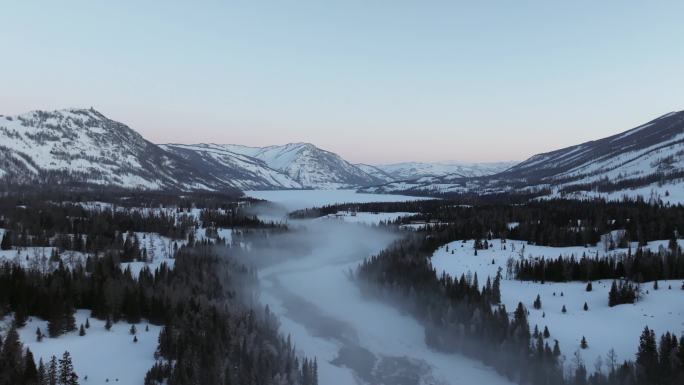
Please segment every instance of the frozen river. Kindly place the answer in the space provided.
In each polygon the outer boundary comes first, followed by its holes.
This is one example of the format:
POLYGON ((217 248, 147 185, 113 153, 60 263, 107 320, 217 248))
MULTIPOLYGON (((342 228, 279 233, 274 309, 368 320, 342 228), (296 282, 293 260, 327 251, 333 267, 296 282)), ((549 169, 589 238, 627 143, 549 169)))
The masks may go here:
MULTIPOLYGON (((260 270, 262 290, 261 300, 279 317, 283 334, 290 334, 300 354, 318 359, 320 383, 337 385, 354 384, 388 384, 407 385, 430 384, 508 384, 510 383, 479 362, 457 355, 438 353, 425 345, 423 328, 416 320, 388 305, 363 298, 358 288, 347 276, 349 270, 354 268, 365 258, 387 247, 398 235, 378 228, 332 220, 303 220, 290 223, 295 231, 270 238, 267 246, 253 248, 255 253, 268 254, 277 261, 260 270)), ((280 204, 291 210, 342 202, 400 201, 417 199, 413 197, 390 195, 358 194, 347 190, 325 191, 310 190, 306 191, 281 191, 247 192, 251 196, 280 204)))

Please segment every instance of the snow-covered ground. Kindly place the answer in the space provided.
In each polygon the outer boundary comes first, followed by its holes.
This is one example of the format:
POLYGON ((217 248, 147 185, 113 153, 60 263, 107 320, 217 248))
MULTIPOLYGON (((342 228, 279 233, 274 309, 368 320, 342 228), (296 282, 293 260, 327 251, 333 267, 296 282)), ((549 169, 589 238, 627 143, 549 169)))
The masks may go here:
MULTIPOLYGON (((626 198, 632 200, 640 198, 648 202, 661 202, 674 205, 680 204, 684 204, 684 184, 681 180, 675 183, 653 184, 640 187, 620 190, 612 192, 581 191, 563 195, 566 199, 596 199, 600 198, 609 201, 620 201, 626 198)), ((552 199, 561 197, 557 190, 551 194, 538 198, 541 199, 552 199)))
POLYGON ((141 270, 146 266, 152 271, 158 268, 162 263, 166 263, 172 269, 175 261, 173 258, 176 250, 187 243, 187 240, 174 240, 168 237, 162 236, 156 233, 135 232, 135 234, 138 239, 140 250, 146 250, 147 256, 147 261, 137 261, 121 263, 119 267, 123 270, 130 268, 132 276, 137 278, 141 270))
MULTIPOLYGON (((36 341, 36 329, 40 328, 43 334, 47 334, 47 322, 34 317, 19 331, 21 341, 30 348, 34 355, 36 362, 41 358, 47 364, 53 354, 59 359, 65 350, 69 351, 72 357, 75 371, 79 377, 79 384, 102 384, 109 383, 125 385, 142 385, 146 373, 155 363, 154 355, 157 345, 161 327, 143 322, 136 325, 138 342, 134 342, 130 330, 131 325, 124 322, 115 323, 108 332, 105 328, 105 322, 89 317, 90 328, 86 329, 86 336, 79 336, 78 330, 55 338, 45 336, 41 342, 36 341), (150 329, 145 331, 146 325, 150 329)), ((78 310, 75 314, 77 328, 86 321, 90 314, 89 310, 78 310)))
MULTIPOLYGON (((355 384, 460 384, 479 383, 496 385, 510 383, 479 362, 462 356, 435 352, 424 343, 424 327, 413 318, 388 305, 364 298, 356 284, 348 279, 347 272, 368 256, 388 246, 396 236, 380 228, 373 228, 343 221, 318 219, 297 221, 307 232, 286 236, 301 237, 283 241, 285 245, 296 243, 303 246, 305 253, 274 247, 272 253, 282 258, 282 262, 260 270, 259 275, 263 289, 261 299, 278 316, 283 334, 290 334, 299 352, 304 355, 318 357, 320 383, 340 385, 355 384)), ((325 194, 303 191, 295 192, 281 191, 260 195, 278 203, 297 202, 289 207, 303 208, 307 198, 316 198, 315 202, 309 201, 309 206, 339 202, 353 202, 355 196, 361 201, 371 201, 377 196, 349 193, 325 194)), ((398 197, 381 195, 384 199, 398 197)), ((271 237, 270 242, 275 243, 277 238, 271 237)))
MULTIPOLYGON (((156 269, 164 262, 168 267, 173 268, 175 261, 175 251, 182 246, 187 244, 187 239, 179 239, 177 240, 154 233, 146 232, 135 232, 135 236, 137 237, 141 251, 144 249, 147 254, 147 261, 137 261, 120 263, 122 271, 130 267, 132 276, 137 278, 141 270, 146 266, 152 271, 156 269)), ((225 239, 227 245, 232 242, 232 229, 222 228, 216 230, 219 237, 225 239)), ((206 228, 199 228, 195 230, 195 239, 199 241, 206 239, 206 228)))
MULTIPOLYGON (((14 247, 9 250, 0 250, 0 262, 9 262, 16 263, 25 268, 32 268, 43 272, 47 272, 58 267, 58 262, 49 260, 53 252, 58 250, 54 247, 14 247)), ((70 251, 64 251, 59 254, 64 266, 68 268, 85 262, 87 254, 81 252, 68 250, 70 251)))
MULTIPOLYGON (((536 324, 541 332, 548 325, 552 340, 557 339, 568 363, 574 352, 579 348, 582 337, 586 337, 589 348, 580 352, 588 368, 594 368, 594 364, 600 355, 605 364, 608 350, 614 349, 619 360, 634 359, 641 331, 647 326, 655 331, 657 335, 670 331, 678 335, 684 332, 684 292, 681 280, 659 282, 659 290, 653 291, 653 283, 643 283, 642 288, 642 298, 634 304, 619 305, 612 308, 608 306, 608 295, 612 280, 595 281, 591 292, 586 292, 586 282, 547 283, 524 282, 511 279, 503 279, 501 285, 502 300, 509 312, 513 311, 520 301, 529 309, 529 321, 532 329, 536 324), (532 304, 538 294, 543 305, 540 310, 534 309, 532 304), (565 305, 568 313, 563 314, 561 308, 565 305), (585 301, 589 311, 582 310, 585 301)), ((580 258, 584 252, 588 257, 626 251, 626 249, 607 251, 601 243, 591 247, 552 247, 528 245, 524 242, 507 240, 503 251, 501 240, 495 239, 489 250, 479 250, 475 257, 472 240, 452 242, 439 248, 432 257, 432 264, 440 275, 442 271, 456 277, 469 272, 478 274, 478 282, 484 285, 488 276, 493 279, 500 267, 505 278, 509 259, 532 258, 540 257, 553 258, 574 256, 580 258)), ((667 246, 668 241, 653 241, 647 247, 653 250, 667 246)), ((684 246, 684 240, 679 240, 680 246, 684 246)))

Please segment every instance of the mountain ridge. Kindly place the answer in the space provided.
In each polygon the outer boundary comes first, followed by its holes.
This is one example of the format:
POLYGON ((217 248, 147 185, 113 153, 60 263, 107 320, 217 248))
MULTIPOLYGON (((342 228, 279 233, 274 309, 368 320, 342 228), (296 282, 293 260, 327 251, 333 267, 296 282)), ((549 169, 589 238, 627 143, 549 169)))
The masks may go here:
POLYGON ((371 192, 396 193, 400 192, 449 194, 472 193, 480 194, 529 193, 549 197, 561 197, 582 199, 593 198, 614 198, 624 195, 630 197, 643 196, 646 190, 652 199, 662 199, 670 196, 670 190, 681 188, 684 175, 684 111, 675 111, 663 115, 631 129, 606 137, 535 155, 501 172, 488 176, 469 178, 451 174, 439 177, 420 178, 401 182, 393 182, 364 190, 371 192))

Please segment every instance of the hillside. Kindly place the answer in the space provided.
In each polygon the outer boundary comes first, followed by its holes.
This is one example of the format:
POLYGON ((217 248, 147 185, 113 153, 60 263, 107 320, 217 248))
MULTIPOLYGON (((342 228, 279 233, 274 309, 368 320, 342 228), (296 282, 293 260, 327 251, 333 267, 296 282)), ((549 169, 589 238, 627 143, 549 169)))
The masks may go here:
POLYGON ((637 127, 612 136, 549 152, 536 155, 502 172, 482 177, 465 177, 459 174, 450 174, 439 177, 425 177, 389 183, 365 190, 375 192, 404 192, 441 194, 466 193, 484 194, 509 192, 532 193, 547 197, 587 198, 594 197, 617 199, 625 197, 674 202, 684 202, 684 192, 681 181, 684 176, 684 111, 666 114, 637 127))
POLYGON ((67 109, 56 111, 35 111, 16 116, 0 116, 0 177, 5 183, 24 184, 82 185, 114 186, 131 189, 205 190, 230 189, 234 186, 226 181, 217 179, 190 166, 180 158, 161 149, 124 124, 112 120, 92 109, 67 109))

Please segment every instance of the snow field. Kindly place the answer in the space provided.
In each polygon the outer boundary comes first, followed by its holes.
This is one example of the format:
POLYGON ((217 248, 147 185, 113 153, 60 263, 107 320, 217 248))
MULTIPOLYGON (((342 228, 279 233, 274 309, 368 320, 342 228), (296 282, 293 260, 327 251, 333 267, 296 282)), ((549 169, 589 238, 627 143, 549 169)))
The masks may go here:
POLYGON ((143 322, 136 325, 138 342, 133 342, 133 337, 130 333, 130 324, 123 322, 115 323, 108 332, 105 328, 105 321, 90 318, 90 310, 78 310, 75 314, 77 328, 89 318, 90 327, 86 331, 86 336, 79 336, 79 331, 70 332, 56 338, 50 338, 46 335, 40 343, 36 341, 36 328, 40 328, 43 334, 47 334, 47 322, 34 317, 26 325, 18 331, 22 342, 33 352, 37 365, 40 358, 47 364, 53 354, 59 359, 65 350, 69 351, 72 357, 75 371, 79 377, 79 384, 105 384, 108 378, 111 384, 132 385, 143 385, 146 372, 155 364, 154 353, 156 349, 161 327, 143 322), (145 331, 145 326, 149 326, 149 331, 145 331))
MULTIPOLYGON (((659 281, 659 290, 654 291, 652 282, 642 284, 642 298, 634 304, 626 304, 608 307, 608 294, 613 280, 593 281, 593 291, 586 292, 586 282, 544 283, 506 279, 507 261, 511 258, 519 261, 521 249, 525 246, 524 258, 546 257, 555 259, 560 256, 580 258, 585 251, 588 257, 626 251, 624 249, 606 252, 602 246, 586 247, 552 247, 528 245, 524 242, 506 240, 506 250, 501 249, 501 240, 495 239, 489 250, 477 250, 478 256, 474 255, 473 240, 451 242, 447 253, 445 244, 432 255, 432 263, 438 274, 444 272, 457 278, 462 274, 477 273, 479 285, 483 287, 488 277, 494 278, 498 269, 502 269, 503 279, 501 283, 502 301, 509 312, 513 312, 521 301, 529 311, 528 320, 532 331, 536 324, 541 333, 547 325, 550 332, 549 344, 553 347, 553 339, 557 340, 568 365, 574 352, 579 349, 581 340, 584 335, 589 345, 588 349, 580 349, 580 355, 589 369, 594 369, 599 355, 603 361, 602 370, 606 370, 606 355, 610 349, 614 349, 619 361, 634 359, 641 333, 645 326, 653 329, 658 337, 668 331, 680 336, 684 331, 684 290, 681 290, 682 280, 659 281), (543 306, 538 310, 533 308, 533 302, 538 294, 543 306), (566 306, 567 313, 562 313, 562 305, 566 306), (585 301, 589 311, 582 310, 585 301)), ((646 246, 655 251, 661 246, 666 246, 668 241, 653 241, 646 246)))

